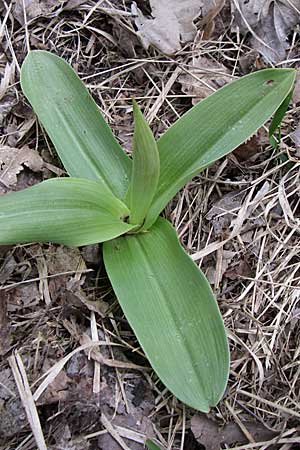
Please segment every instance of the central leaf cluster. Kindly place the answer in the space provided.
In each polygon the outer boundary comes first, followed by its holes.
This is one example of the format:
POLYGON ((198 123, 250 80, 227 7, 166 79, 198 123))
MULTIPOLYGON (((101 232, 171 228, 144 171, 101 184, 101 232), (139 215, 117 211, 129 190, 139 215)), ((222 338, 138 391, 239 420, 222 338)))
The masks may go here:
MULTIPOLYGON (((195 106, 164 133, 157 142, 137 105, 133 101, 133 110, 135 123, 132 161, 124 152, 100 113, 96 104, 77 75, 63 59, 45 51, 36 51, 28 54, 22 66, 21 75, 22 89, 52 141, 70 177, 48 180, 23 191, 0 196, 0 245, 33 242, 51 242, 74 246, 104 242, 104 261, 110 280, 125 314, 153 368, 166 386, 182 401, 195 408, 206 412, 220 400, 226 387, 229 370, 229 353, 225 330, 215 297, 204 275, 182 249, 172 225, 158 216, 169 201, 192 177, 246 140, 279 108, 290 92, 294 83, 295 71, 287 69, 269 69, 246 76, 224 87, 195 106)), ((281 108, 274 123, 283 115, 281 108)))

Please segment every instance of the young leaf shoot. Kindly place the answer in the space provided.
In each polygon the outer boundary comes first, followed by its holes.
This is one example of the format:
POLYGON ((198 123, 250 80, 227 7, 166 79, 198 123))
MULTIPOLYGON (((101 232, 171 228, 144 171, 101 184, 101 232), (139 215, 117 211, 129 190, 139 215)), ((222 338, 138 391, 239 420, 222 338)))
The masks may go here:
POLYGON ((135 224, 142 224, 148 211, 156 191, 159 177, 159 156, 156 142, 149 126, 138 107, 137 103, 133 100, 133 107, 135 126, 133 142, 133 161, 132 176, 127 197, 130 211, 130 223, 135 224))

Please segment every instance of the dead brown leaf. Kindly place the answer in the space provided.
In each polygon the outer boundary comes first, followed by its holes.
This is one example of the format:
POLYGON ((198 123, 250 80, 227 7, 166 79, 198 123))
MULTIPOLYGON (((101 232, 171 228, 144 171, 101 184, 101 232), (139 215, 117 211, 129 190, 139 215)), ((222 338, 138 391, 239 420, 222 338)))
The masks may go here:
POLYGON ((276 63, 285 59, 288 47, 287 36, 293 29, 296 25, 300 24, 300 0, 251 0, 247 1, 239 0, 231 0, 232 7, 235 19, 234 24, 234 30, 238 26, 242 33, 252 32, 251 44, 253 48, 262 54, 267 61, 276 63))
POLYGON ((190 65, 191 67, 188 72, 181 75, 178 80, 182 86, 182 91, 186 94, 193 97, 192 100, 193 105, 194 105, 227 83, 231 81, 230 72, 223 64, 205 57, 199 56, 201 57, 195 57, 191 60, 190 65))
POLYGON ((43 167, 43 160, 36 151, 31 149, 27 146, 22 147, 21 149, 13 148, 6 146, 0 146, 0 182, 6 187, 14 186, 17 182, 17 175, 25 168, 22 166, 26 166, 35 172, 41 171, 43 167))
POLYGON ((142 42, 143 46, 147 49, 151 44, 164 53, 169 54, 173 54, 181 49, 181 42, 185 43, 193 40, 196 34, 196 28, 192 21, 200 14, 204 1, 200 0, 187 0, 183 3, 182 0, 173 0, 171 9, 169 0, 150 0, 153 19, 147 19, 135 6, 134 14, 136 15, 135 22, 138 29, 138 35, 142 42))
POLYGON ((203 413, 198 415, 194 415, 191 420, 191 429, 193 433, 195 438, 200 444, 204 446, 206 450, 214 450, 220 448, 220 436, 219 427, 217 423, 207 417, 203 413))
POLYGON ((244 162, 255 156, 256 154, 260 152, 263 147, 269 145, 269 139, 266 131, 262 127, 258 132, 244 143, 242 144, 233 151, 233 154, 236 158, 238 162, 244 162))
POLYGON ((173 0, 171 9, 169 0, 150 0, 153 19, 146 18, 143 14, 137 7, 135 3, 133 4, 132 11, 138 31, 138 35, 143 45, 146 49, 151 45, 157 48, 162 52, 166 54, 173 54, 181 49, 181 45, 194 40, 197 32, 197 28, 193 22, 198 16, 202 15, 202 25, 204 32, 204 39, 208 38, 214 29, 214 19, 220 12, 225 4, 225 0, 186 0, 183 2, 180 0, 173 0))
MULTIPOLYGON (((204 414, 195 414, 191 420, 191 428, 196 440, 208 450, 215 450, 221 448, 222 444, 232 445, 236 443, 241 444, 245 444, 249 442, 239 427, 236 423, 229 423, 223 428, 219 427, 216 422, 209 418, 204 414)), ((255 442, 266 441, 273 438, 277 434, 267 429, 267 428, 259 423, 251 422, 242 423, 253 438, 255 442)))
POLYGON ((53 0, 15 0, 14 5, 13 12, 14 18, 23 26, 25 22, 24 15, 24 6, 25 8, 27 22, 28 21, 35 18, 41 16, 46 16, 59 6, 62 5, 62 0, 54 2, 53 0))

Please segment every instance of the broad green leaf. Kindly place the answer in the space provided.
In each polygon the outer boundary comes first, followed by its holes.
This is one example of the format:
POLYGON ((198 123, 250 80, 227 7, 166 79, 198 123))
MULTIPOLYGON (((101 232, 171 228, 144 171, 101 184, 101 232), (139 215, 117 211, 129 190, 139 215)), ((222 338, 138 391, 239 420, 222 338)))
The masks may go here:
MULTIPOLYGON (((288 108, 289 104, 291 100, 293 91, 291 91, 280 106, 279 107, 275 113, 272 121, 269 128, 269 136, 270 144, 276 149, 278 145, 278 143, 276 139, 275 141, 274 135, 277 129, 279 129, 280 125, 285 114, 288 108)), ((280 139, 280 132, 279 134, 279 141, 280 139)))
POLYGON ((205 277, 179 244, 175 230, 165 219, 159 218, 148 232, 129 235, 104 243, 104 260, 108 275, 125 315, 158 376, 174 395, 186 404, 199 410, 207 412, 211 406, 216 405, 222 396, 227 382, 229 367, 229 357, 228 346, 223 323, 215 298, 205 277))
POLYGON ((105 186, 97 182, 75 178, 61 178, 48 180, 22 191, 7 194, 0 196, 0 244, 9 244, 35 242, 51 242, 74 246, 86 245, 112 239, 134 228, 122 221, 123 217, 128 216, 129 212, 126 206, 109 191, 105 186))
POLYGON ((156 142, 149 126, 142 114, 136 102, 133 100, 133 108, 135 124, 133 143, 133 158, 132 177, 127 197, 130 211, 130 223, 135 224, 142 224, 144 220, 154 196, 157 187, 159 176, 159 156, 156 142))
POLYGON ((108 186, 117 197, 123 198, 128 188, 130 174, 131 162, 114 137, 109 127, 102 116, 96 104, 80 79, 67 62, 51 53, 43 51, 32 51, 26 57, 21 70, 21 83, 22 89, 52 141, 69 175, 73 177, 86 178, 96 181, 100 179, 108 186))
POLYGON ((220 158, 227 154, 247 139, 261 126, 266 122, 282 103, 293 87, 296 71, 292 69, 266 69, 246 76, 225 86, 196 105, 166 131, 158 141, 158 146, 160 158, 160 177, 158 187, 151 207, 144 228, 150 227, 164 207, 184 184, 201 171, 220 158))
POLYGON ((159 447, 154 443, 150 440, 148 439, 145 444, 146 444, 146 445, 148 449, 149 450, 160 450, 160 447, 159 447))

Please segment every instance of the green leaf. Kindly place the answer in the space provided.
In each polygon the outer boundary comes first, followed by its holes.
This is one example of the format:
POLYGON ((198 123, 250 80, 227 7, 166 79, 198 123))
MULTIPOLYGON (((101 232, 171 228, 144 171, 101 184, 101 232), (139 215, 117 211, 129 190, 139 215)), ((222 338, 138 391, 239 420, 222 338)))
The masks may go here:
POLYGON ((133 100, 133 107, 135 126, 133 144, 133 159, 132 178, 127 197, 130 211, 130 223, 135 224, 142 224, 144 220, 153 199, 157 187, 159 176, 159 156, 156 142, 149 126, 142 114, 136 102, 133 100))
POLYGON ((22 89, 52 141, 61 160, 70 176, 95 180, 102 180, 118 198, 123 198, 128 188, 131 166, 131 162, 114 137, 109 127, 103 118, 96 104, 82 82, 67 62, 60 58, 46 51, 32 51, 26 57, 21 70, 21 83, 22 89))
POLYGON ((205 277, 179 244, 175 230, 165 219, 159 218, 148 232, 129 235, 104 243, 104 260, 108 275, 124 312, 154 370, 163 382, 175 396, 188 405, 202 411, 207 412, 211 406, 216 405, 222 396, 227 382, 229 367, 229 358, 228 345, 222 320, 215 298, 205 277))
POLYGON ((148 439, 145 444, 146 444, 146 445, 148 449, 149 450, 160 450, 160 447, 159 447, 154 443, 150 440, 148 439))
POLYGON ((19 192, 10 193, 0 196, 0 244, 9 244, 35 242, 51 242, 74 246, 91 244, 111 239, 134 228, 121 220, 130 213, 127 207, 108 190, 105 186, 93 181, 74 178, 60 178, 48 180, 19 192))
MULTIPOLYGON (((293 91, 291 91, 279 107, 275 113, 272 121, 269 128, 269 137, 270 143, 273 147, 275 150, 278 146, 278 141, 273 137, 277 129, 279 129, 280 125, 285 114, 287 110, 292 97, 293 91)), ((279 141, 280 139, 280 132, 279 134, 279 141)))
POLYGON ((246 76, 225 86, 196 105, 166 131, 158 141, 158 146, 160 158, 160 177, 157 191, 146 220, 145 228, 150 227, 164 207, 184 184, 201 171, 217 160, 230 152, 248 138, 271 117, 284 100, 293 87, 296 71, 292 69, 266 69, 246 76))

